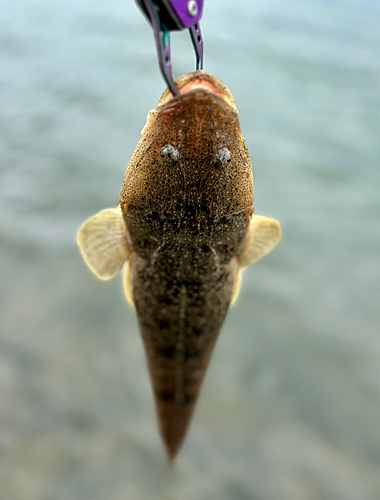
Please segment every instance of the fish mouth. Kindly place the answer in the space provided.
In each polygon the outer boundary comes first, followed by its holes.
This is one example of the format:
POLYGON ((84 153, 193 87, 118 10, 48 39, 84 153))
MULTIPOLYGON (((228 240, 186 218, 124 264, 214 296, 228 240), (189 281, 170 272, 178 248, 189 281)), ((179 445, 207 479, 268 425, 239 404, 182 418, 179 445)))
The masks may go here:
POLYGON ((231 93, 224 83, 218 78, 202 70, 199 70, 182 76, 175 81, 181 95, 174 98, 169 89, 166 89, 161 98, 157 106, 161 106, 176 98, 180 98, 180 96, 196 90, 204 90, 213 94, 221 98, 234 109, 235 112, 238 112, 235 101, 231 93))

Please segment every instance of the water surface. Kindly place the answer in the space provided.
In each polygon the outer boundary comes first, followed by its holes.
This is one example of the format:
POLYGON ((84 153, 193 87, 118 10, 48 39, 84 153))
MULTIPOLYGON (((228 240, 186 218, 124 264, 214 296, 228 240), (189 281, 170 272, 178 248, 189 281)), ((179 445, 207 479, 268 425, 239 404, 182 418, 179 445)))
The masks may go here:
MULTIPOLYGON (((230 2, 206 2, 202 25, 205 44, 206 69, 220 77, 233 91, 254 167, 256 213, 280 219, 284 234, 281 244, 268 257, 245 273, 240 299, 230 311, 215 351, 190 431, 173 471, 169 469, 158 431, 143 349, 134 313, 123 299, 120 278, 103 284, 88 272, 75 245, 76 233, 83 220, 104 208, 116 206, 124 174, 149 110, 155 106, 164 88, 157 66, 151 30, 133 2, 6 0, 0 14, 0 360, 0 500, 175 500, 380 500, 380 237, 380 30, 380 8, 377 1, 269 0, 230 2)), ((173 35, 173 65, 176 76, 195 68, 189 36, 183 33, 173 35)))

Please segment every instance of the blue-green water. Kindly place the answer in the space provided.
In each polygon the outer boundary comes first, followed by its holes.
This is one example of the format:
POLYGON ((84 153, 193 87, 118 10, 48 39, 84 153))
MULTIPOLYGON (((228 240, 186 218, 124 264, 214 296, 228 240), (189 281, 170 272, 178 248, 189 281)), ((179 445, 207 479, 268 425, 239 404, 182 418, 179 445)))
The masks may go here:
MULTIPOLYGON (((125 302, 119 278, 104 284, 92 276, 82 261, 74 239, 81 223, 99 210, 116 205, 126 167, 137 142, 148 110, 155 107, 164 86, 158 70, 151 29, 132 1, 5 0, 0 15, 0 500, 380 500, 380 5, 377 0, 268 0, 229 2, 207 0, 202 23, 207 70, 219 76, 234 93, 254 166, 256 213, 280 219, 284 240, 267 258, 245 272, 240 300, 230 311, 217 345, 188 437, 171 471, 158 432, 144 354, 134 313, 125 302)), ((194 58, 187 33, 173 35, 173 65, 176 76, 194 69, 194 58)))

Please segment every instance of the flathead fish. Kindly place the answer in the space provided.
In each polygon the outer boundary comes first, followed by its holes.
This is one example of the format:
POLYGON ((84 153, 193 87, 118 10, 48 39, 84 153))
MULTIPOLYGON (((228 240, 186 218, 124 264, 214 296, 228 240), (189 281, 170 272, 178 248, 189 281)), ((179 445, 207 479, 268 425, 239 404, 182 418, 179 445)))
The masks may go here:
POLYGON ((124 267, 124 286, 127 299, 135 307, 147 357, 161 433, 171 459, 175 457, 185 437, 212 352, 230 304, 236 299, 239 290, 240 272, 266 255, 282 237, 278 221, 254 214, 254 194, 252 169, 248 150, 240 128, 237 108, 232 94, 219 79, 202 70, 182 76, 176 81, 181 94, 174 98, 168 90, 162 95, 156 110, 151 111, 125 175, 118 207, 102 211, 84 223, 78 234, 78 242, 85 261, 98 278, 108 280, 124 267))

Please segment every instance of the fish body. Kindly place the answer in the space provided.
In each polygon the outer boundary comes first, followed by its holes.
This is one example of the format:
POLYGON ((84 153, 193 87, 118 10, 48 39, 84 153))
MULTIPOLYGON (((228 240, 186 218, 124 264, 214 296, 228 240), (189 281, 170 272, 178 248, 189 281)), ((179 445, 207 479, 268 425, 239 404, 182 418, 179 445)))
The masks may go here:
POLYGON ((127 169, 117 209, 105 210, 85 223, 78 234, 78 242, 85 260, 98 277, 109 280, 124 264, 126 296, 135 307, 147 356, 161 432, 170 457, 174 458, 185 436, 214 346, 233 297, 238 293, 239 272, 270 252, 281 236, 278 221, 253 215, 254 194, 252 169, 248 151, 240 128, 237 109, 232 95, 219 79, 203 71, 197 71, 176 80, 181 94, 173 99, 168 91, 164 93, 156 110, 150 112, 140 140, 127 169))

